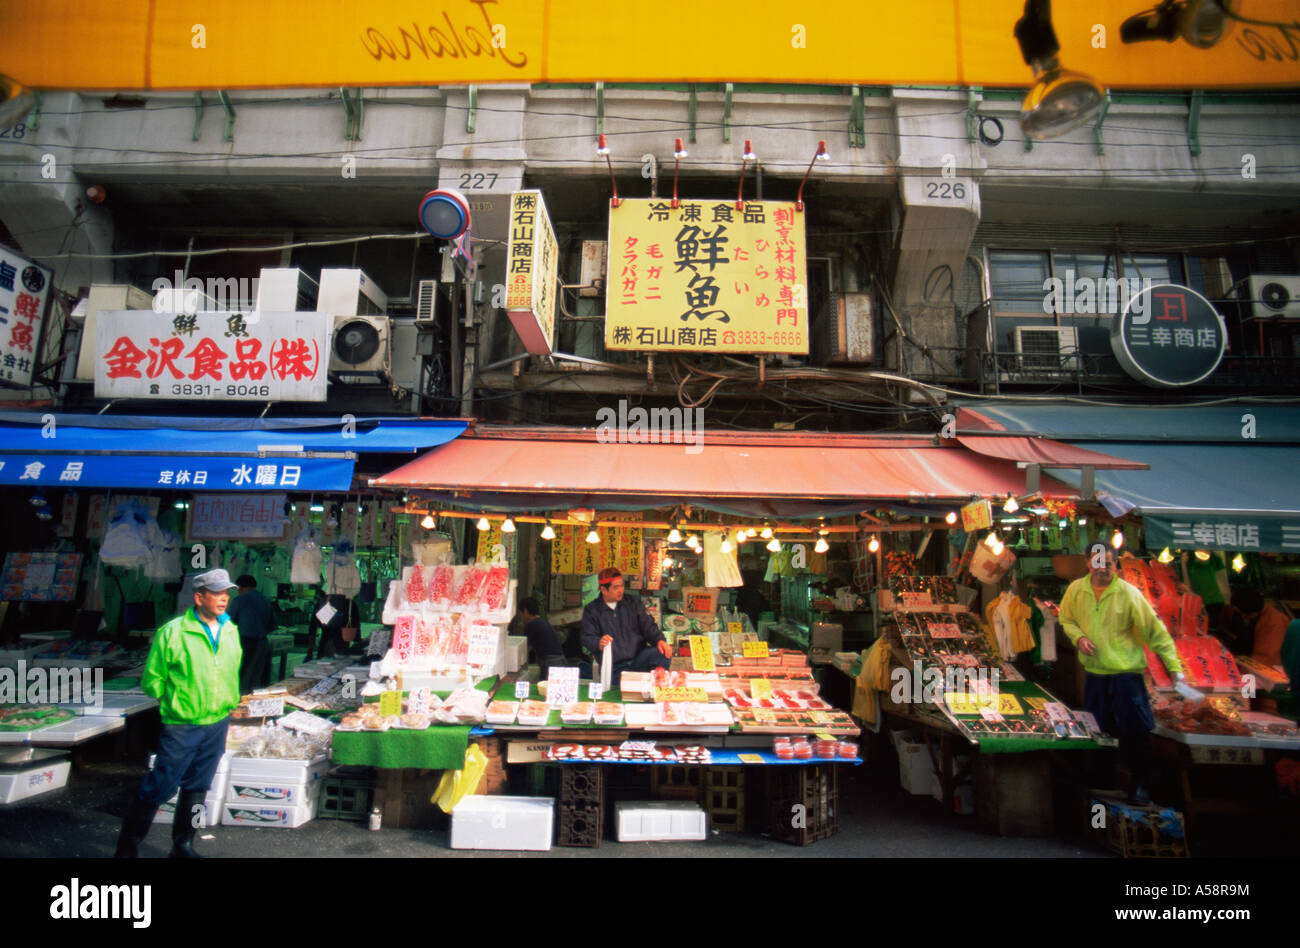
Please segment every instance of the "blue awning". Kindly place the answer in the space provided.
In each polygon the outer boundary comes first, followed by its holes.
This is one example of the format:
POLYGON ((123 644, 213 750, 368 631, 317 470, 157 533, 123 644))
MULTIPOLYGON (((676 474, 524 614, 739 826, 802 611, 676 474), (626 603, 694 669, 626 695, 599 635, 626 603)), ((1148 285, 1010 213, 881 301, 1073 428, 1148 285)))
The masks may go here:
MULTIPOLYGON (((1063 441, 1243 443, 1300 443, 1300 407, 1243 403, 1216 406, 1148 405, 1105 406, 958 400, 960 408, 956 418, 956 432, 961 435, 997 430, 1030 434, 1063 441)), ((1104 450, 1096 445, 1088 445, 1095 450, 1104 450)))
POLYGON ((466 431, 467 421, 457 419, 371 418, 342 417, 277 419, 65 415, 0 412, 0 485, 53 488, 121 488, 197 491, 350 491, 357 455, 367 453, 411 453, 447 443, 466 431))

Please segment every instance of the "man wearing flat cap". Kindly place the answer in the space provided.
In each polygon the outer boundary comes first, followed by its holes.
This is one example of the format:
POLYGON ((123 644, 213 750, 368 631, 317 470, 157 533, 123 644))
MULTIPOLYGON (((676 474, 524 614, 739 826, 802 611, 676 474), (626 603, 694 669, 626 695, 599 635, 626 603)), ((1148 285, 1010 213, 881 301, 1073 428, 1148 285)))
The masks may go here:
POLYGON ((239 676, 242 654, 238 629, 226 614, 230 590, 236 587, 225 569, 215 569, 193 577, 194 607, 160 627, 153 640, 142 681, 143 692, 159 701, 163 727, 154 767, 140 786, 122 827, 115 855, 135 858, 160 805, 180 789, 172 829, 172 858, 197 858, 193 843, 196 830, 202 823, 203 805, 225 747, 229 716, 240 700, 239 676))

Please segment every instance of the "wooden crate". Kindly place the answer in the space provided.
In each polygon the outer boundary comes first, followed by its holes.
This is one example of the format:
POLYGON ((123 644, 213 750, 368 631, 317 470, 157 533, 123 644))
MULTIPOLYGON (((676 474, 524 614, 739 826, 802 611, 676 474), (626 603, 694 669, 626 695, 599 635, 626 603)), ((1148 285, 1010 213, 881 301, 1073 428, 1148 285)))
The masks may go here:
POLYGON ((742 767, 710 767, 705 770, 704 804, 709 816, 710 827, 721 832, 742 832, 745 828, 745 775, 742 767))
POLYGON ((1093 806, 1099 804, 1106 808, 1105 821, 1106 845, 1112 851, 1125 858, 1189 858, 1185 820, 1181 812, 1155 806, 1137 807, 1102 797, 1092 799, 1093 806))

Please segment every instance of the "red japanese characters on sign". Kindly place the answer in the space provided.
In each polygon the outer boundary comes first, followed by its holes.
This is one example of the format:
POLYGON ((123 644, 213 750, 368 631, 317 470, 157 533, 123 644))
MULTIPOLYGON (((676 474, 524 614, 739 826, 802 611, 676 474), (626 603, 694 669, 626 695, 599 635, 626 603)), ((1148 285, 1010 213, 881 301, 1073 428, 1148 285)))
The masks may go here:
POLYGON ((150 397, 170 399, 324 401, 326 392, 331 323, 317 314, 203 313, 162 314, 136 311, 101 312, 97 328, 99 357, 95 367, 95 394, 97 398, 150 397))
POLYGON ((37 348, 40 342, 43 318, 53 273, 5 248, 0 248, 0 385, 30 389, 38 357, 37 348))

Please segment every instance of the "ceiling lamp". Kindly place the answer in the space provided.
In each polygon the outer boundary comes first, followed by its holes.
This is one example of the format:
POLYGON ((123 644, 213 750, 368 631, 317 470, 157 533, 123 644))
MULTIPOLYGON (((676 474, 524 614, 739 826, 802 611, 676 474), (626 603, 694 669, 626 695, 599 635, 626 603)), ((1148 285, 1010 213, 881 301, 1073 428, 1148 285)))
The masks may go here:
POLYGON ((1238 573, 1242 572, 1246 566, 1246 562, 1242 554, 1238 553, 1234 557, 1231 564, 1234 571, 1238 573))
POLYGON ((1086 517, 1081 517, 1077 519, 1080 526, 1086 526, 1088 521, 1086 517))
POLYGON ((829 550, 829 545, 825 537, 823 536, 818 538, 814 547, 814 552, 819 553, 825 553, 829 550))
POLYGON ((746 533, 748 538, 755 538, 758 534, 758 529, 750 527, 746 529, 746 533))
POLYGON ((1114 549, 1118 550, 1122 548, 1124 544, 1124 534, 1118 527, 1114 532, 1111 538, 1111 544, 1114 549))
POLYGON ((1024 15, 1015 25, 1014 32, 1025 61, 1033 71, 1035 82, 1023 100, 1020 115, 1022 130, 1027 137, 1039 141, 1055 138, 1087 123, 1097 115, 1106 99, 1106 93, 1091 76, 1061 68, 1057 58, 1059 44, 1051 22, 1051 0, 1026 0, 1024 15))
POLYGON ((1163 0, 1156 7, 1128 17, 1121 26, 1121 39, 1126 44, 1159 39, 1172 42, 1180 36, 1193 46, 1204 49, 1212 48, 1232 30, 1234 0, 1163 0))
POLYGON ((586 536, 586 542, 594 545, 600 543, 600 537, 597 529, 593 527, 586 536))
POLYGON ((1167 564, 1173 562, 1174 556, 1168 547, 1165 547, 1157 557, 1158 561, 1164 564, 1167 564))
POLYGON ((664 569, 671 568, 674 564, 674 560, 669 556, 665 556, 662 565, 664 569))
POLYGON ((732 552, 733 546, 728 536, 725 533, 720 546, 720 551, 725 554, 732 552))
POLYGON ((1005 546, 1000 539, 995 538, 995 541, 991 549, 995 556, 1001 556, 1005 548, 1005 546))
POLYGON ((737 528, 735 536, 735 543, 738 545, 744 543, 747 538, 746 530, 737 528))
POLYGON ((868 548, 871 553, 875 553, 879 551, 880 547, 880 542, 877 536, 873 536, 868 544, 868 548))
POLYGON ((763 539, 771 539, 774 535, 772 528, 769 526, 765 526, 760 534, 763 539))
POLYGON ((29 503, 34 507, 39 508, 48 506, 48 502, 44 495, 39 490, 29 497, 29 503))
POLYGON ((954 511, 950 511, 945 517, 945 522, 949 525, 955 525, 958 520, 958 514, 954 511))
POLYGON ((765 548, 772 552, 779 552, 781 549, 781 545, 778 539, 774 535, 765 548))
POLYGON ((700 538, 694 534, 689 534, 686 540, 687 545, 693 548, 699 548, 701 544, 700 538))
POLYGON ((985 538, 983 542, 992 549, 999 542, 1000 542, 995 532, 990 532, 985 538))
POLYGON ((550 520, 548 518, 540 535, 543 540, 555 540, 556 534, 550 520))
POLYGON ((667 538, 669 543, 678 543, 682 542, 682 538, 681 534, 677 528, 673 527, 667 538))
POLYGON ((516 525, 508 515, 503 522, 501 529, 502 533, 512 533, 516 532, 516 525))
POLYGON ((490 529, 490 524, 485 515, 480 517, 476 525, 478 530, 485 531, 490 529))
POLYGON ((1014 514, 1020 509, 1020 505, 1014 495, 1009 495, 1007 500, 1003 508, 1005 513, 1014 514))
POLYGON ((426 513, 421 522, 421 527, 427 530, 433 529, 435 526, 435 521, 431 514, 426 513))
POLYGON ((1194 555, 1198 561, 1207 562, 1211 559, 1212 554, 1206 550, 1195 550, 1194 555))

